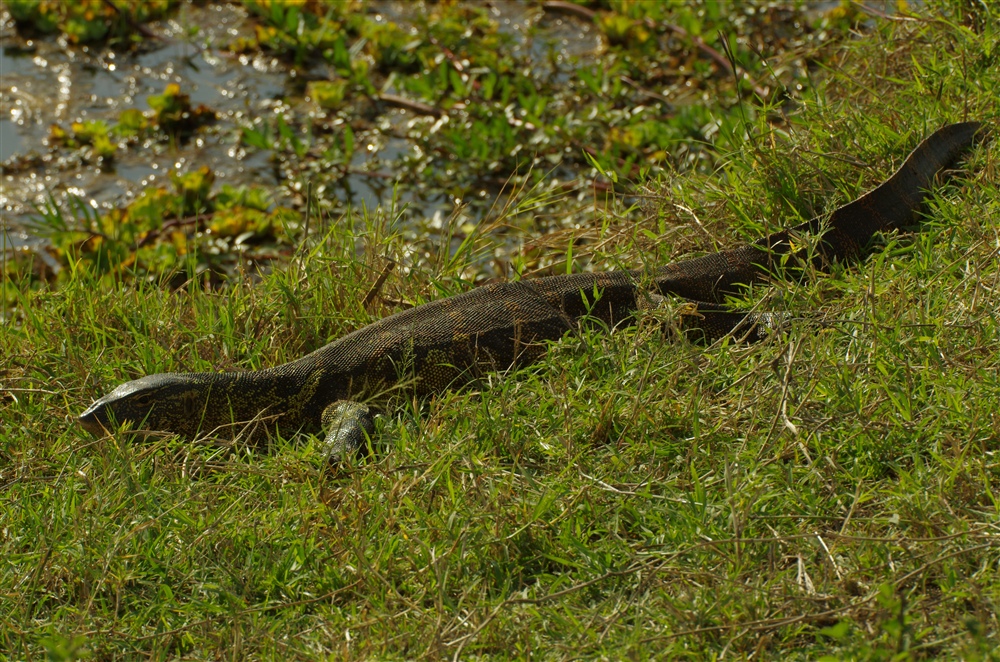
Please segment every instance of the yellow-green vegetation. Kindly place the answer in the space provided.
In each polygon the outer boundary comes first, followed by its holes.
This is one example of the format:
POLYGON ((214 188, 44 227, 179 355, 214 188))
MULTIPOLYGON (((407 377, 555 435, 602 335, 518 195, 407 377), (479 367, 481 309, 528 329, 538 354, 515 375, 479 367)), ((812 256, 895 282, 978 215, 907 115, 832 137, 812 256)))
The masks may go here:
POLYGON ((166 86, 162 94, 148 96, 147 101, 151 109, 148 114, 134 108, 126 109, 119 114, 118 120, 113 126, 102 120, 89 120, 72 122, 68 131, 57 123, 50 127, 49 144, 74 149, 89 147, 91 151, 90 155, 98 162, 111 162, 119 149, 134 146, 142 139, 154 133, 153 137, 169 140, 186 140, 199 128, 216 120, 216 112, 202 104, 197 107, 192 107, 189 95, 182 93, 178 84, 172 83, 166 86))
MULTIPOLYGON (((1000 174, 995 146, 978 149, 933 199, 918 229, 884 236, 864 263, 755 291, 739 304, 792 313, 787 326, 760 344, 697 346, 664 336, 654 314, 610 335, 592 328, 556 344, 538 366, 386 413, 375 457, 335 471, 322 467, 311 439, 277 440, 266 448, 119 434, 90 439, 72 421, 93 398, 126 379, 152 372, 257 368, 284 362, 404 306, 464 290, 517 218, 553 191, 533 188, 455 241, 408 241, 390 206, 341 218, 302 209, 294 225, 263 191, 225 189, 205 170, 174 177, 173 190, 150 191, 113 218, 84 210, 48 210, 49 225, 73 239, 53 244, 63 268, 55 277, 26 258, 6 258, 0 348, 0 472, 4 495, 0 512, 0 653, 9 657, 378 659, 556 658, 990 660, 1000 648, 1000 513, 994 481, 1000 480, 1000 174), (203 277, 189 255, 209 253, 212 239, 266 226, 277 237, 278 259, 258 274, 239 261, 219 281, 203 277), (362 303, 388 259, 397 263, 368 309, 362 303), (146 248, 178 251, 159 269, 146 248), (203 235, 176 224, 193 216, 203 235)), ((623 182, 639 175, 632 166, 662 150, 668 167, 644 182, 640 221, 595 190, 585 222, 528 237, 524 252, 557 269, 636 267, 735 244, 842 204, 883 180, 921 138, 945 123, 978 118, 998 129, 1000 18, 986 5, 932 2, 889 19, 836 14, 859 32, 812 54, 802 91, 765 99, 725 93, 689 109, 702 155, 688 161, 694 142, 665 140, 621 118, 633 114, 603 78, 593 99, 612 99, 579 129, 576 158, 593 151, 594 167, 623 182), (630 147, 605 161, 613 135, 630 147)), ((287 29, 292 4, 248 2, 283 37, 271 47, 303 62, 340 48, 323 30, 358 19, 337 3, 302 2, 296 30, 287 29)), ((638 44, 593 75, 648 53, 639 33, 662 19, 719 46, 663 3, 610 3, 597 10, 608 37, 638 44)), ((416 47, 394 49, 395 63, 422 68, 428 33, 445 40, 452 28, 429 21, 416 47)), ((506 88, 519 121, 549 127, 543 103, 532 117, 530 94, 506 88)), ((746 50, 736 58, 758 85, 771 85, 766 68, 746 50)), ((318 154, 274 127, 292 159, 318 154)), ((489 25, 469 20, 470 40, 490 38, 489 25)), ((369 36, 364 48, 390 50, 388 37, 369 36)), ((663 132, 682 131, 683 121, 662 116, 663 132)), ((495 91, 521 79, 496 72, 495 91)), ((435 103, 456 100, 457 81, 435 103)), ((454 5, 427 4, 430 18, 454 5)), ((474 172, 472 152, 454 157, 474 172)))
POLYGON ((518 3, 503 5, 523 12, 523 34, 516 35, 498 19, 498 10, 482 3, 448 2, 398 6, 394 13, 383 5, 325 0, 296 3, 244 0, 256 22, 255 38, 235 38, 228 46, 234 52, 265 50, 285 60, 301 74, 305 95, 315 106, 307 116, 281 117, 243 129, 244 143, 272 150, 288 179, 309 179, 318 189, 334 187, 351 169, 360 132, 383 127, 365 142, 377 150, 390 138, 404 138, 418 147, 392 165, 405 181, 418 182, 426 194, 471 201, 497 194, 508 181, 532 186, 553 178, 579 187, 578 173, 596 167, 632 181, 652 171, 715 168, 719 156, 740 142, 740 97, 768 96, 778 107, 809 85, 806 74, 809 62, 844 38, 864 17, 859 14, 811 15, 802 9, 706 2, 688 7, 658 2, 518 3), (544 38, 544 28, 562 21, 578 27, 562 41, 544 38), (760 49, 784 53, 781 64, 770 67, 754 53, 760 49), (400 104, 419 117, 408 121, 390 112, 400 104), (327 74, 316 81, 317 66, 327 74), (307 151, 317 158, 302 160, 307 151))
MULTIPOLYGON (((243 266, 263 254, 270 254, 287 243, 287 229, 298 229, 301 217, 289 208, 276 205, 265 190, 255 187, 236 187, 226 184, 213 191, 214 175, 206 166, 184 174, 170 173, 172 189, 163 187, 149 188, 125 207, 101 214, 78 204, 73 222, 56 204, 41 207, 41 221, 51 242, 48 255, 67 267, 48 278, 53 285, 75 278, 80 271, 114 280, 149 277, 177 283, 198 275, 215 282, 234 269, 237 262, 243 266)), ((26 279, 33 280, 29 256, 15 256, 10 265, 11 275, 23 272, 26 279)))
POLYGON ((136 25, 160 18, 166 15, 178 5, 178 0, 5 0, 4 3, 21 30, 44 34, 57 32, 63 34, 73 43, 83 43, 107 40, 118 42, 140 41, 144 37, 135 29, 136 25))

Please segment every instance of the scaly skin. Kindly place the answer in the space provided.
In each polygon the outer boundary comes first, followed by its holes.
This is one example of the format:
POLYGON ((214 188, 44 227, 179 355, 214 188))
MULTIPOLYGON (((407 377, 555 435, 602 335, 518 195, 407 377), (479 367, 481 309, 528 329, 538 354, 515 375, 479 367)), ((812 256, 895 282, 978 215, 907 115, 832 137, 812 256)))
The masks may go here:
POLYGON ((229 436, 279 432, 284 436, 328 428, 327 443, 332 456, 357 447, 372 430, 368 408, 356 404, 400 387, 424 396, 466 382, 484 371, 506 370, 530 363, 544 353, 547 341, 557 340, 575 328, 583 317, 599 320, 611 328, 631 321, 636 310, 653 305, 657 296, 672 295, 698 302, 696 314, 684 316, 686 326, 710 340, 738 331, 751 340, 758 338, 757 325, 763 319, 724 308, 723 300, 748 285, 801 269, 809 259, 804 248, 794 249, 796 235, 823 233, 811 261, 817 266, 856 259, 876 232, 902 227, 914 219, 937 172, 950 165, 975 142, 982 125, 972 122, 945 126, 921 143, 893 176, 878 188, 833 212, 828 218, 818 218, 741 247, 667 265, 650 274, 635 270, 558 276, 489 285, 392 315, 356 331, 296 361, 262 371, 223 373, 162 373, 127 382, 100 399, 78 418, 84 428, 99 435, 121 423, 193 438, 199 433, 229 436))

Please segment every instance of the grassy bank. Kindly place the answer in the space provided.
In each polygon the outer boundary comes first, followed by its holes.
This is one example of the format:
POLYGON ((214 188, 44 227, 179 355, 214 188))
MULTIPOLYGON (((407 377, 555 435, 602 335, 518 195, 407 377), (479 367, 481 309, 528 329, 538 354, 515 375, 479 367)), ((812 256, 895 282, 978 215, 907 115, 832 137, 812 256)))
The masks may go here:
MULTIPOLYGON (((285 267, 217 289, 194 277, 174 291, 139 279, 113 285, 72 264, 56 287, 13 278, 4 283, 10 317, 0 328, 0 473, 0 656, 27 657, 286 658, 656 657, 794 659, 993 659, 1000 640, 1000 545, 995 481, 1000 480, 1000 291, 1000 175, 994 148, 976 150, 958 174, 937 190, 919 232, 886 235, 863 264, 756 291, 743 303, 794 314, 787 327, 761 344, 700 347, 664 336, 654 318, 610 335, 589 330, 561 342, 535 367, 392 411, 380 421, 382 447, 371 461, 327 473, 310 440, 292 439, 263 450, 161 438, 136 444, 123 435, 91 439, 71 420, 94 398, 123 380, 151 372, 251 368, 280 364, 398 308, 465 290, 464 268, 490 250, 502 213, 453 254, 447 241, 414 263, 389 211, 325 220, 285 267), (388 258, 413 268, 392 271, 373 307, 360 304, 388 258)), ((848 201, 886 178, 920 139, 942 124, 967 119, 997 120, 1000 79, 998 18, 946 6, 878 23, 825 57, 808 92, 782 121, 778 109, 743 108, 744 123, 716 172, 683 172, 648 182, 642 222, 624 221, 615 205, 596 204, 590 225, 539 239, 556 265, 584 261, 596 268, 654 264, 744 241, 848 201)))

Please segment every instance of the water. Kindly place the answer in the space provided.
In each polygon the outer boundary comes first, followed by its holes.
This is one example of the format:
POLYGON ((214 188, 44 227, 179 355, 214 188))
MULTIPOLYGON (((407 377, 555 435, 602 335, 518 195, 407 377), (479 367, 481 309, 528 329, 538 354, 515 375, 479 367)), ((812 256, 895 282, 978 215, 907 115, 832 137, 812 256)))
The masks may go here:
MULTIPOLYGON (((253 27, 241 8, 229 4, 203 7, 185 5, 174 18, 151 27, 165 39, 148 42, 139 54, 116 53, 101 46, 67 48, 52 37, 25 42, 15 35, 10 19, 1 9, 0 26, 5 48, 0 49, 0 210, 11 241, 24 245, 28 220, 35 215, 35 207, 52 199, 61 204, 71 195, 100 210, 121 206, 149 186, 165 185, 169 172, 207 166, 215 173, 217 184, 254 184, 294 197, 304 191, 305 181, 284 181, 292 176, 275 165, 269 152, 246 148, 240 144, 240 127, 273 120, 279 114, 290 114, 304 121, 308 114, 295 107, 301 94, 287 66, 265 53, 234 55, 217 48, 239 37, 253 37, 253 27), (52 124, 68 129, 73 121, 100 120, 113 124, 124 109, 149 110, 148 97, 162 92, 169 83, 176 83, 195 105, 204 104, 217 112, 219 121, 181 146, 151 141, 118 152, 113 163, 99 165, 86 157, 86 150, 70 150, 47 144, 52 124)), ((413 153, 414 147, 405 137, 407 123, 422 120, 404 111, 393 111, 381 117, 384 124, 357 135, 357 147, 345 176, 323 187, 324 202, 333 210, 386 207, 393 201, 407 209, 403 219, 416 222, 453 213, 458 202, 441 193, 421 190, 419 182, 401 186, 399 173, 392 171, 396 160, 413 153)), ((490 10, 521 51, 547 71, 552 65, 546 53, 560 51, 557 61, 585 57, 601 44, 594 28, 575 20, 541 15, 525 3, 508 0, 490 4, 490 10), (545 29, 530 30, 539 19, 545 29)), ((392 20, 404 19, 414 9, 406 3, 387 2, 376 5, 392 20)), ((326 64, 318 64, 310 75, 327 75, 326 64)))
POLYGON ((21 151, 24 147, 24 142, 17 130, 16 124, 10 120, 5 118, 0 120, 0 161, 4 161, 11 156, 21 151))
MULTIPOLYGON (((148 186, 164 181, 170 169, 208 166, 214 170, 218 180, 235 184, 252 183, 271 187, 276 183, 266 155, 248 154, 236 144, 238 123, 246 116, 268 110, 266 106, 285 93, 286 73, 278 67, 248 65, 185 41, 177 41, 175 34, 158 49, 135 56, 100 49, 64 49, 54 40, 37 40, 18 51, 5 47, 0 56, 0 105, 0 159, 4 166, 0 210, 11 224, 31 215, 34 205, 43 203, 50 194, 58 201, 75 194, 102 208, 117 206, 148 186), (83 150, 56 149, 46 143, 52 123, 68 129, 72 121, 98 119, 113 124, 123 109, 149 110, 147 97, 162 93, 168 83, 178 83, 194 104, 204 103, 219 112, 220 123, 181 146, 153 142, 119 151, 111 167, 99 167, 87 160, 83 150), (32 157, 44 157, 45 163, 32 165, 32 157)), ((244 17, 235 9, 224 7, 189 8, 179 20, 213 26, 213 31, 226 30, 244 17)), ((173 23, 166 26, 169 32, 181 33, 185 26, 173 23)))

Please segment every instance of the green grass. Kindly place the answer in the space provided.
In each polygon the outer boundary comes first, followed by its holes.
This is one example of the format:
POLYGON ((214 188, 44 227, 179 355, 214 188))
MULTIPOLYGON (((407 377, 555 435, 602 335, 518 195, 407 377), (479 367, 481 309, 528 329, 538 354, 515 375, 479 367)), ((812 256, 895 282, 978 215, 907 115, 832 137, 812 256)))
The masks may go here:
MULTIPOLYGON (((1000 640, 1000 508, 995 481, 1000 480, 1000 293, 1000 178, 995 147, 977 150, 951 183, 938 189, 919 233, 889 234, 863 264, 754 292, 750 301, 796 315, 784 331, 753 347, 724 342, 705 349, 664 336, 654 318, 610 335, 591 329, 561 342, 535 367, 393 410, 380 422, 382 445, 374 459, 325 473, 310 440, 296 439, 259 450, 162 438, 134 444, 124 435, 91 439, 71 420, 95 397, 127 378, 157 371, 255 368, 284 362, 398 308, 384 301, 367 311, 359 303, 389 257, 401 262, 381 291, 385 299, 419 302, 466 289, 463 265, 496 240, 489 232, 476 235, 456 258, 433 250, 418 259, 382 212, 335 223, 285 268, 214 291, 197 278, 175 291, 141 280, 111 285, 84 268, 71 270, 57 288, 7 280, 8 320, 0 328, 0 485, 0 654, 11 657, 366 658, 576 657, 818 659, 995 659, 1000 640)), ((747 107, 746 134, 713 174, 690 172, 657 180, 641 224, 597 216, 570 258, 599 268, 656 263, 738 242, 849 200, 888 176, 920 138, 942 124, 967 118, 996 120, 1000 80, 996 19, 944 8, 950 17, 884 22, 858 40, 844 42, 815 76, 815 89, 784 121, 747 107)))

